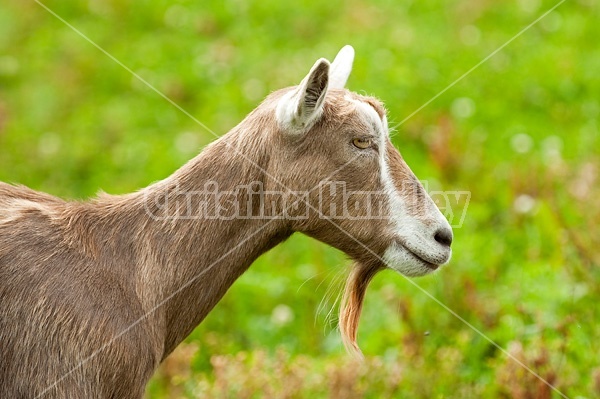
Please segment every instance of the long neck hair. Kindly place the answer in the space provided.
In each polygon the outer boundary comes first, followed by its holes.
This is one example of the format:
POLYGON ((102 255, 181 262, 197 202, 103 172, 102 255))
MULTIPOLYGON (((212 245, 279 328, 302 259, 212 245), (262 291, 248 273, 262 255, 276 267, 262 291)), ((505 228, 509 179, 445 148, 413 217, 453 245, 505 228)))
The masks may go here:
POLYGON ((363 357, 362 353, 357 343, 358 326, 367 287, 370 282, 377 273, 381 270, 381 266, 356 263, 353 268, 347 279, 340 307, 339 326, 343 343, 347 351, 359 358, 363 357))

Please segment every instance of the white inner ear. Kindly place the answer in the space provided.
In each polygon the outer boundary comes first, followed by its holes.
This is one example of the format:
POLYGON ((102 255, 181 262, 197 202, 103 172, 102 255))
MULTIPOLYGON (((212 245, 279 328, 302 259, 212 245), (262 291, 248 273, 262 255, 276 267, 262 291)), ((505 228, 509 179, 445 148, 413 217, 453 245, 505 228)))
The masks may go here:
POLYGON ((339 52, 331 65, 330 80, 330 87, 335 88, 344 88, 351 72, 355 53, 353 47, 349 45, 345 45, 339 52))
POLYGON ((322 113, 323 105, 329 84, 329 78, 330 62, 324 59, 319 59, 310 70, 309 74, 305 77, 297 88, 284 96, 280 101, 277 107, 276 114, 277 120, 286 130, 295 132, 304 131, 308 129, 318 120, 322 113))

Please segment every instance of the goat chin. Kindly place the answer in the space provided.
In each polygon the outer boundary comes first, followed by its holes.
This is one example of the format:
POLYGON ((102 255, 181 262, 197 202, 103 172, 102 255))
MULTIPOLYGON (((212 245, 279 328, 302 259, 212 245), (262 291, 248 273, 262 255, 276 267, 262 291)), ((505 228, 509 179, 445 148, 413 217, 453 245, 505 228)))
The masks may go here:
POLYGON ((340 308, 339 325, 342 340, 345 347, 348 352, 361 360, 363 356, 357 341, 358 326, 363 305, 365 295, 368 285, 373 278, 382 268, 376 265, 371 265, 359 263, 355 263, 353 268, 347 279, 345 286, 340 308))

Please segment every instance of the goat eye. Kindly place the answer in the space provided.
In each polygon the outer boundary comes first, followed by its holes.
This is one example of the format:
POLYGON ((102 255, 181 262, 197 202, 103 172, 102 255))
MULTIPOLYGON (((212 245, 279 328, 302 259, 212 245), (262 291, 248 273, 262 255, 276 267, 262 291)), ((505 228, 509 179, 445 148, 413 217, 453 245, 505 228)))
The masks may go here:
POLYGON ((370 147, 371 145, 371 140, 369 139, 358 138, 354 138, 352 142, 354 146, 360 149, 366 149, 370 147))

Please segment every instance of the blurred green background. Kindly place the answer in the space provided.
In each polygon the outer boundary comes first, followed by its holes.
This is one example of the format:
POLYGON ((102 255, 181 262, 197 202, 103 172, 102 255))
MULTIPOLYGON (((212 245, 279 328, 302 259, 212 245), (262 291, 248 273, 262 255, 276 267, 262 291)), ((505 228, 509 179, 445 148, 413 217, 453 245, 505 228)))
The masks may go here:
MULTIPOLYGON (((437 274, 413 281, 572 399, 600 397, 600 275, 599 99, 600 87, 600 4, 592 0, 569 0, 398 128, 393 140, 417 176, 432 190, 469 190, 472 195, 463 225, 456 229, 452 263, 437 274)), ((327 2, 130 0, 48 1, 46 5, 217 133, 225 134, 273 90, 298 83, 318 57, 333 58, 342 45, 353 44, 357 54, 349 89, 382 98, 388 109, 393 127, 556 3, 545 0, 489 1, 446 1, 332 0, 327 2)), ((383 271, 369 288, 358 338, 367 358, 359 365, 344 353, 336 328, 336 300, 349 267, 344 255, 306 237, 297 236, 263 256, 233 287, 207 319, 163 365, 148 388, 147 398, 547 398, 560 396, 401 276, 383 271)), ((112 194, 130 192, 167 176, 215 138, 33 1, 0 2, 0 178, 67 198, 87 198, 102 189, 112 194)))

